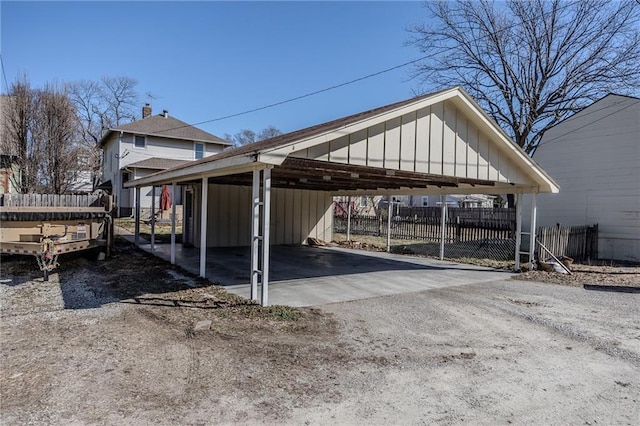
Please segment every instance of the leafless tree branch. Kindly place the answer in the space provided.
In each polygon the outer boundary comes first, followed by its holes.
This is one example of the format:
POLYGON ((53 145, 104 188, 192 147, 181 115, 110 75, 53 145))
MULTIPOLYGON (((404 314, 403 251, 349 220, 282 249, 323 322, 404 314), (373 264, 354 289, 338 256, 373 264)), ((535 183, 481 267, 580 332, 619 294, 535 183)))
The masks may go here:
POLYGON ((456 0, 425 3, 432 19, 428 23, 411 27, 411 43, 431 57, 414 68, 413 76, 424 87, 431 89, 439 86, 462 85, 513 138, 526 152, 533 154, 544 132, 564 118, 610 92, 634 94, 640 89, 640 9, 633 1, 606 2, 599 0, 533 0, 528 2, 512 0, 508 2, 456 0))

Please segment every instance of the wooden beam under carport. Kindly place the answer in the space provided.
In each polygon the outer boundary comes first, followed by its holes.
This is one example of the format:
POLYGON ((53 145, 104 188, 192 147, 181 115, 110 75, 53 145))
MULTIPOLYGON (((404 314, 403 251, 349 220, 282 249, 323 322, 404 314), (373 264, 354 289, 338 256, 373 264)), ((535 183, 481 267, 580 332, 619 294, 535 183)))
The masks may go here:
MULTIPOLYGON (((372 167, 294 158, 287 158, 282 165, 274 167, 272 177, 272 187, 290 188, 334 192, 341 191, 384 191, 404 189, 424 189, 428 187, 443 188, 456 188, 460 185, 492 187, 496 184, 490 180, 456 177, 372 167)), ((210 178, 209 183, 252 186, 252 177, 250 173, 235 174, 210 178)))

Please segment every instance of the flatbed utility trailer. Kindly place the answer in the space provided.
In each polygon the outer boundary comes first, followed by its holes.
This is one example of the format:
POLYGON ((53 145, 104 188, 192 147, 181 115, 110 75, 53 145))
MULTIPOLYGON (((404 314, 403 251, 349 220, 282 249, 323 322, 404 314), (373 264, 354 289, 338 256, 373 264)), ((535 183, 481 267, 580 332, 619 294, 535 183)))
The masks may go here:
POLYGON ((108 253, 112 240, 111 212, 113 207, 113 197, 108 195, 62 195, 40 194, 0 194, 0 253, 27 255, 35 256, 39 267, 44 275, 44 280, 48 281, 49 273, 59 265, 58 260, 59 255, 88 249, 105 245, 108 253))

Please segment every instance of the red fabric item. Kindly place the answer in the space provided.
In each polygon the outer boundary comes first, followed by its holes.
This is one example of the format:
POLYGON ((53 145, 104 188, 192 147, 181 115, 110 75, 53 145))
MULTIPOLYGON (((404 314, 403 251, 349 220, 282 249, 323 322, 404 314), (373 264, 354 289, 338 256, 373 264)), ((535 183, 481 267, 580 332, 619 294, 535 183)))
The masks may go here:
POLYGON ((163 185, 160 200, 160 206, 161 210, 169 210, 171 207, 171 196, 167 185, 163 185))

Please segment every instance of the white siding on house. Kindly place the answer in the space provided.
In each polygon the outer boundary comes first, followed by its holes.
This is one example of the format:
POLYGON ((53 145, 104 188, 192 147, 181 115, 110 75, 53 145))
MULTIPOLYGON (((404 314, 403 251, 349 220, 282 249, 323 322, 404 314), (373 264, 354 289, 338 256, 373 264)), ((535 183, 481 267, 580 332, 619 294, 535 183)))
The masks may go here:
MULTIPOLYGON (((195 146, 193 141, 162 138, 150 136, 145 136, 145 148, 134 147, 135 135, 128 133, 123 133, 121 137, 119 132, 115 132, 104 146, 103 182, 111 180, 117 199, 116 201, 121 208, 132 208, 134 204, 133 189, 122 189, 122 171, 131 164, 154 157, 182 160, 195 160, 195 146)), ((151 208, 151 187, 143 188, 141 195, 141 208, 146 209, 151 208)), ((224 146, 205 142, 205 157, 221 152, 224 146)), ((159 171, 154 169, 134 169, 131 177, 137 179, 159 171)), ((157 195, 156 200, 156 206, 160 203, 157 195)))
POLYGON ((103 150, 102 181, 105 182, 110 180, 113 184, 115 177, 116 173, 115 173, 118 169, 119 154, 118 149, 118 137, 113 137, 104 145, 103 150))
POLYGON ((538 196, 539 225, 544 226, 556 224, 571 225, 599 224, 599 258, 640 261, 640 99, 609 95, 551 129, 547 132, 533 158, 559 183, 561 190, 559 194, 542 194, 538 196))
MULTIPOLYGON (((272 188, 271 199, 271 245, 303 244, 309 236, 326 241, 332 241, 333 223, 332 196, 328 192, 278 188, 272 188)), ((210 184, 208 196, 208 225, 207 246, 214 247, 249 246, 251 239, 251 188, 242 186, 210 184)), ((196 235, 199 235, 199 196, 195 210, 196 235)), ((195 193, 199 194, 200 189, 196 189, 195 193)), ((200 241, 197 236, 194 241, 200 241)))
MULTIPOLYGON (((120 168, 125 167, 129 164, 155 157, 166 158, 180 160, 195 160, 195 150, 193 141, 186 141, 153 137, 147 135, 145 148, 138 148, 134 147, 134 137, 130 134, 124 134, 121 140, 119 154, 121 158, 121 163, 120 168)), ((213 144, 205 144, 205 156, 209 156, 222 151, 222 146, 213 144)))

